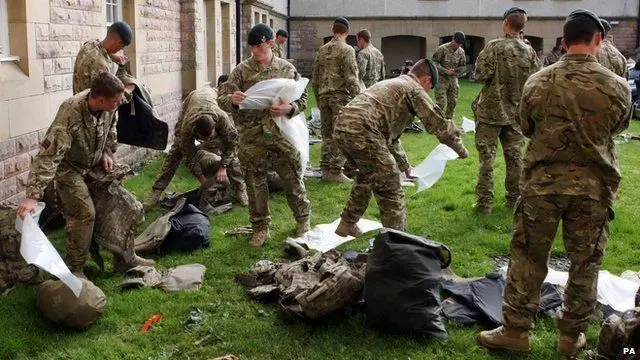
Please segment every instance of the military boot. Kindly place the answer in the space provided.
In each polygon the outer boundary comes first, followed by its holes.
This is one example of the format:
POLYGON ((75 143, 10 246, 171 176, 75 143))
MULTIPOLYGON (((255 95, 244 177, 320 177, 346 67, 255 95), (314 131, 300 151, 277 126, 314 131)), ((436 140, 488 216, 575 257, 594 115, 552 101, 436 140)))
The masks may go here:
POLYGON ((497 328, 489 331, 481 331, 476 337, 476 339, 480 344, 489 349, 514 351, 519 352, 526 352, 530 351, 530 347, 528 331, 513 329, 509 329, 501 326, 497 328))
POLYGON ((301 237, 307 232, 310 230, 310 224, 309 220, 305 220, 307 221, 297 223, 296 233, 296 237, 301 237))
POLYGON ((504 206, 509 209, 514 209, 517 202, 518 198, 506 198, 504 202, 504 206))
POLYGON ((146 212, 147 211, 157 204, 159 201, 163 190, 153 189, 151 193, 149 194, 147 198, 143 204, 143 208, 146 212))
POLYGON ((585 347, 586 343, 586 338, 583 332, 576 335, 561 334, 558 342, 557 351, 562 354, 569 357, 574 355, 578 353, 581 349, 585 347))
POLYGON ((262 229, 264 230, 260 230, 254 231, 254 232, 249 242, 249 245, 253 247, 261 247, 266 240, 270 238, 270 233, 268 229, 262 229))
POLYGON ((357 224, 350 224, 348 223, 343 220, 341 220, 335 232, 336 234, 340 236, 345 237, 350 235, 354 237, 358 237, 362 235, 363 233, 361 229, 359 228, 357 224))
POLYGON ((337 173, 328 172, 324 171, 323 174, 322 179, 326 181, 333 182, 342 183, 347 182, 351 182, 352 180, 350 179, 341 172, 337 173))
POLYGON ((492 211, 492 206, 478 203, 477 203, 473 205, 474 210, 478 213, 485 215, 491 215, 492 211))
POLYGON ((249 205, 249 201, 246 189, 241 189, 243 190, 237 190, 236 195, 236 197, 240 205, 246 207, 249 205))
POLYGON ((142 258, 137 255, 133 254, 133 259, 128 263, 121 255, 113 253, 113 268, 115 273, 124 273, 128 270, 137 266, 154 266, 155 262, 154 260, 142 258))

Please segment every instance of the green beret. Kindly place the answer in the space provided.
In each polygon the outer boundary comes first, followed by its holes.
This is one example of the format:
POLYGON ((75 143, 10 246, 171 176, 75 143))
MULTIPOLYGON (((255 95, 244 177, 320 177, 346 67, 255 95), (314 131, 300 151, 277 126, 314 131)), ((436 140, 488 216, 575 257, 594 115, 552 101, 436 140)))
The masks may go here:
POLYGON ((263 43, 273 39, 274 35, 272 29, 268 25, 264 24, 257 24, 249 30, 248 39, 248 45, 259 45, 263 43))
POLYGON ((426 59, 429 65, 430 71, 431 72, 432 84, 434 86, 438 84, 439 76, 437 68, 435 62, 430 59, 426 59))
POLYGON ((281 36, 283 37, 288 38, 288 32, 285 30, 281 29, 276 32, 276 36, 281 36))
POLYGON ((517 12, 521 12, 525 14, 527 14, 525 10, 519 7, 512 7, 504 12, 503 19, 505 19, 510 15, 517 12))
POLYGON ((601 19, 601 22, 606 32, 610 31, 612 28, 611 23, 604 19, 601 19))
POLYGON ((566 21, 574 20, 575 19, 585 17, 593 21, 597 26, 600 32, 604 35, 605 31, 605 27, 604 26, 597 15, 594 13, 588 10, 584 9, 578 9, 570 13, 566 19, 566 21))
POLYGON ((453 38, 456 42, 457 43, 463 45, 465 42, 466 37, 464 33, 460 31, 459 31, 454 34, 453 38))
POLYGON ((119 35, 126 47, 127 46, 131 43, 133 37, 133 33, 132 30, 129 25, 125 22, 114 22, 109 28, 110 31, 115 30, 119 35))
POLYGON ((335 19, 334 24, 340 24, 344 25, 348 30, 350 26, 348 20, 344 17, 339 17, 335 19))

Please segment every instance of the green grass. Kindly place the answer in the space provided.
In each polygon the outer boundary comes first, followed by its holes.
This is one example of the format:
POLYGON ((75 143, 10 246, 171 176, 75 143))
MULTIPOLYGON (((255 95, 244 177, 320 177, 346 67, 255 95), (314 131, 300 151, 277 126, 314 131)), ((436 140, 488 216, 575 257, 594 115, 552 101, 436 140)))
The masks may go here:
MULTIPOLYGON (((494 358, 476 343, 472 336, 481 328, 448 325, 450 340, 444 344, 432 340, 382 333, 367 327, 362 315, 336 320, 328 320, 315 324, 282 320, 277 305, 263 305, 248 298, 243 287, 233 282, 233 275, 246 270, 260 259, 283 259, 283 240, 294 233, 295 224, 283 194, 271 195, 272 239, 261 249, 250 248, 245 237, 224 237, 225 230, 249 223, 246 209, 235 207, 231 212, 212 218, 212 248, 188 254, 174 254, 156 258, 160 269, 187 263, 202 263, 208 267, 205 284, 196 292, 170 294, 152 289, 121 293, 115 288, 122 277, 97 273, 97 267, 90 261, 88 273, 109 298, 105 315, 85 332, 63 331, 52 326, 36 312, 34 286, 19 287, 0 301, 0 359, 208 359, 232 352, 242 359, 486 359, 494 358), (192 307, 201 308, 208 316, 205 324, 190 335, 181 326, 192 307), (154 314, 163 314, 162 322, 145 335, 139 332, 142 323, 154 314)), ((417 194, 415 188, 407 188, 408 228, 411 233, 425 235, 450 247, 453 255, 452 268, 460 276, 481 276, 493 269, 491 255, 507 255, 512 225, 512 215, 501 205, 504 195, 504 163, 501 157, 496 162, 496 207, 491 217, 477 216, 472 210, 478 160, 472 135, 465 135, 464 140, 471 153, 469 159, 450 162, 442 179, 432 188, 417 194)), ((640 251, 636 244, 640 231, 637 227, 640 193, 640 142, 632 141, 618 146, 622 166, 623 180, 615 208, 617 214, 603 267, 616 275, 627 269, 638 270, 640 251)), ((340 213, 349 193, 350 184, 336 185, 310 180, 305 182, 313 208, 312 225, 334 221, 340 213)), ((536 322, 530 359, 561 359, 555 352, 556 331, 552 319, 542 318, 536 322)), ((412 164, 417 165, 437 144, 435 137, 425 134, 405 134, 402 140, 412 164)), ((157 159, 125 184, 139 199, 143 200, 162 164, 157 159)), ((458 125, 462 115, 472 117, 469 107, 480 86, 463 81, 456 116, 458 125)), ((182 191, 195 187, 198 183, 182 167, 168 190, 182 191)), ((361 249, 367 247, 367 235, 340 248, 361 249)), ((49 235, 59 251, 64 252, 62 232, 58 231, 49 235)), ((594 348, 599 325, 594 324, 588 334, 589 347, 594 348)), ((379 219, 378 207, 372 202, 365 216, 371 219, 379 219)), ((312 164, 318 164, 319 145, 312 145, 312 164)), ((160 209, 147 214, 147 224, 161 214, 160 209)), ((634 121, 629 132, 640 133, 640 124, 634 121)), ((553 252, 563 253, 561 245, 557 242, 553 252)), ((497 358, 524 358, 498 354, 497 358)))

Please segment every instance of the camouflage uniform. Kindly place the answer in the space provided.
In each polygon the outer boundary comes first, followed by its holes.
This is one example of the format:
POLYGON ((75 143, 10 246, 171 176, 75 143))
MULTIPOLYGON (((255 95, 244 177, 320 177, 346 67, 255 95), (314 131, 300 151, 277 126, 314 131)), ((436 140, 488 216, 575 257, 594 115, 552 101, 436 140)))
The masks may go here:
POLYGON ((66 246, 66 262, 72 271, 82 271, 91 243, 95 217, 95 208, 86 181, 86 176, 94 166, 98 165, 104 152, 108 150, 116 152, 116 127, 115 112, 101 111, 98 116, 91 114, 88 105, 89 88, 73 96, 62 103, 53 122, 47 131, 38 154, 31 163, 26 192, 28 198, 41 199, 48 184, 55 179, 62 206, 62 211, 67 223, 66 228, 67 237, 66 246))
POLYGON ((541 66, 540 61, 531 47, 519 40, 518 36, 505 35, 504 37, 490 41, 478 56, 475 67, 475 76, 477 81, 485 83, 476 100, 475 116, 477 123, 475 139, 476 147, 479 153, 480 165, 476 190, 477 204, 481 209, 491 209, 493 201, 493 169, 498 141, 502 143, 506 166, 506 174, 505 185, 507 192, 505 201, 509 204, 514 203, 519 195, 519 180, 522 169, 522 155, 523 137, 519 126, 516 121, 516 109, 520 100, 523 86, 529 76, 539 70, 541 66))
POLYGON ((208 179, 215 179, 216 172, 221 166, 227 168, 230 182, 236 190, 244 190, 245 186, 239 160, 237 156, 238 138, 238 132, 227 114, 218 107, 217 100, 217 90, 207 86, 191 92, 184 101, 182 107, 182 114, 175 127, 174 134, 174 142, 163 164, 162 172, 154 184, 152 189, 161 191, 167 188, 180 163, 184 158, 185 164, 191 173, 197 178, 203 176, 208 179), (203 141, 196 136, 195 123, 202 115, 210 115, 214 120, 215 124, 214 128, 215 136, 213 140, 204 142, 198 146, 194 145, 196 140, 203 141))
POLYGON ((627 62, 625 57, 615 46, 609 37, 602 41, 600 47, 596 53, 596 57, 599 63, 607 68, 619 76, 628 79, 628 75, 627 62))
POLYGON ((437 136, 439 140, 457 152, 462 152, 463 146, 459 131, 450 120, 445 119, 441 111, 431 100, 414 75, 409 74, 375 84, 346 105, 336 120, 334 138, 349 161, 354 162, 358 169, 348 202, 341 216, 342 220, 349 224, 355 224, 364 213, 373 193, 379 206, 382 225, 386 227, 405 231, 406 221, 404 194, 400 183, 399 172, 408 169, 410 165, 400 142, 400 137, 415 115, 420 118, 427 131, 437 136))
POLYGON ((466 72, 466 56, 463 48, 459 47, 454 51, 452 42, 450 42, 439 46, 433 55, 432 59, 436 64, 440 78, 439 82, 435 87, 435 96, 437 105, 442 109, 447 119, 452 119, 457 102, 459 88, 458 77, 463 76, 466 72), (452 75, 448 75, 444 72, 447 68, 452 69, 456 72, 452 75))
POLYGON ((364 88, 368 88, 379 81, 384 80, 385 76, 385 66, 383 54, 376 48, 373 45, 369 44, 359 52, 357 56, 358 72, 360 80, 364 85, 364 88))
MULTIPOLYGON (((227 82, 222 85, 218 100, 222 109, 233 113, 233 117, 240 125, 240 136, 239 157, 245 176, 249 201, 249 214, 254 232, 267 229, 270 221, 268 202, 269 194, 267 183, 267 174, 270 162, 282 179, 288 203, 298 223, 307 222, 310 216, 311 206, 307 198, 300 165, 300 153, 281 133, 268 110, 241 110, 232 104, 232 94, 236 91, 246 92, 250 87, 263 80, 278 78, 299 79, 299 75, 294 66, 287 61, 274 56, 270 66, 264 67, 252 57, 239 64, 231 73, 227 82)), ((305 91, 299 100, 292 103, 294 116, 305 110, 307 103, 307 92, 305 91)))
POLYGON ((274 56, 278 57, 279 58, 286 59, 286 50, 284 44, 280 44, 276 43, 275 44, 272 49, 274 56))
POLYGON ((338 147, 333 144, 334 121, 340 110, 360 92, 357 64, 355 54, 355 50, 344 41, 333 38, 332 40, 320 48, 315 60, 313 74, 313 88, 321 114, 322 146, 321 167, 325 173, 341 174, 345 159, 338 147))
POLYGON ((561 51, 552 51, 544 57, 543 65, 546 67, 555 63, 562 57, 562 55, 561 51))
POLYGON ((102 45, 101 40, 95 40, 87 41, 80 49, 75 61, 73 77, 73 92, 74 94, 90 88, 94 76, 102 72, 109 72, 115 76, 118 65, 112 61, 107 51, 102 45))
POLYGON ((547 262, 559 223, 562 219, 563 240, 571 265, 562 309, 556 323, 562 334, 574 335, 586 331, 595 305, 598 273, 609 235, 609 222, 615 217, 611 208, 621 177, 613 137, 628 127, 631 113, 631 98, 627 82, 596 62, 596 58, 590 55, 564 55, 559 62, 533 75, 526 83, 518 110, 522 132, 531 139, 525 155, 525 167, 522 175, 521 198, 514 214, 514 228, 510 249, 511 257, 504 296, 503 323, 506 328, 527 330, 533 328, 533 320, 538 308, 541 285, 547 273, 547 262))

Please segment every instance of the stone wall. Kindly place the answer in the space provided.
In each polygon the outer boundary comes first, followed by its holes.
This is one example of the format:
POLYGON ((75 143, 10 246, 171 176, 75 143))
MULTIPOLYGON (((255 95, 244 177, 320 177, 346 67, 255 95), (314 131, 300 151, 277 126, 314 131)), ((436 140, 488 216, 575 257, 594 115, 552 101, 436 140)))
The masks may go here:
POLYGON ((637 41, 637 21, 631 20, 620 20, 618 24, 610 31, 609 35, 613 36, 616 47, 626 56, 635 58, 635 50, 638 46, 637 41))

